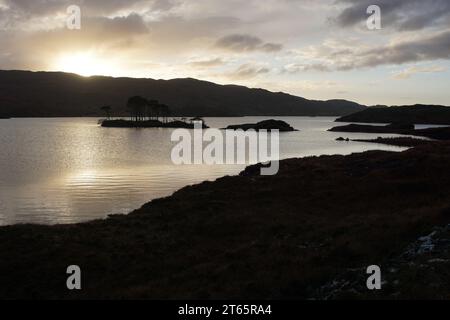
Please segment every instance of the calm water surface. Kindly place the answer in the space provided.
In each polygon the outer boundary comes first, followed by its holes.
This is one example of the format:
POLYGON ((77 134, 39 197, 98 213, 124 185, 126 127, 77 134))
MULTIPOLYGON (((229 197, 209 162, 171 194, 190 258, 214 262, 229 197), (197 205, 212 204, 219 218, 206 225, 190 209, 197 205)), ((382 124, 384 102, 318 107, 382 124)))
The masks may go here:
MULTIPOLYGON (((169 195, 181 187, 207 180, 213 180, 221 176, 238 174, 245 166, 241 165, 228 166, 224 165, 174 166, 170 160, 171 149, 176 144, 169 141, 173 129, 120 129, 99 127, 96 118, 75 118, 47 119, 18 119, 0 120, 0 225, 20 223, 37 223, 41 224, 72 223, 106 217, 110 213, 126 213, 153 199, 169 195)), ((375 149, 401 151, 401 148, 375 144, 335 142, 336 137, 371 138, 384 135, 377 134, 335 133, 325 131, 336 125, 333 118, 279 117, 301 131, 280 134, 280 151, 283 158, 330 154, 347 154, 375 149)), ((211 127, 220 128, 233 124, 262 121, 265 117, 246 117, 242 118, 205 118, 206 123, 211 127)))

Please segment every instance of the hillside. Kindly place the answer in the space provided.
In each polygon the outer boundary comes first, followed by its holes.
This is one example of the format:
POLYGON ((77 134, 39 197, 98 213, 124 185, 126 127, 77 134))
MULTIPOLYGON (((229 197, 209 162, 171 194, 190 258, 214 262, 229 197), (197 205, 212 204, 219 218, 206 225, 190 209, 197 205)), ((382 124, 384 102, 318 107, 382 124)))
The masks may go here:
POLYGON ((126 115, 125 104, 130 96, 138 95, 151 99, 155 99, 170 106, 173 115, 180 116, 270 116, 274 115, 291 116, 341 116, 362 110, 366 107, 353 102, 342 100, 318 101, 309 100, 283 93, 275 93, 261 89, 251 89, 243 86, 229 85, 220 85, 209 82, 192 79, 157 80, 149 79, 101 77, 97 76, 88 78, 73 74, 54 72, 0 71, 0 115, 15 117, 47 117, 70 116, 99 116, 104 114, 98 108, 105 105, 112 105, 114 115, 126 115))
POLYGON ((372 123, 395 123, 430 124, 450 125, 450 107, 434 105, 415 105, 411 106, 396 106, 390 107, 380 106, 367 108, 359 112, 342 117, 336 120, 338 122, 349 122, 372 123))

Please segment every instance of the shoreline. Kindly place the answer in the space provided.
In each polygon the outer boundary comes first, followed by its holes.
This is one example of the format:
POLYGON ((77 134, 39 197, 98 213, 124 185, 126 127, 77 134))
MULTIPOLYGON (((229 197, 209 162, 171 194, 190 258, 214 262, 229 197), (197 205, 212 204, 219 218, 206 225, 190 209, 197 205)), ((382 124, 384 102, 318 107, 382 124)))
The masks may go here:
POLYGON ((358 124, 350 124, 342 126, 337 126, 332 128, 327 131, 331 132, 352 133, 360 133, 383 134, 392 134, 407 135, 414 136, 423 137, 436 140, 450 140, 450 127, 434 127, 423 129, 415 129, 413 124, 400 125, 392 123, 385 126, 364 125, 358 124))
MULTIPOLYGON (((40 226, 36 225, 19 225, 0 227, 0 297, 12 299, 37 297, 44 299, 60 298, 71 299, 83 298, 224 299, 272 298, 289 299, 325 298, 328 294, 321 291, 327 283, 342 276, 348 268, 356 268, 376 262, 383 263, 401 252, 410 244, 434 228, 450 222, 449 207, 446 195, 450 192, 450 179, 441 176, 450 169, 450 142, 440 142, 416 147, 403 152, 371 151, 345 156, 327 156, 282 160, 279 174, 272 177, 255 175, 259 166, 249 166, 238 176, 226 176, 216 180, 182 188, 171 196, 154 200, 126 215, 114 215, 106 219, 71 225, 40 226), (81 292, 68 292, 65 288, 65 267, 76 262, 86 272, 85 286, 81 292), (29 274, 39 275, 30 280, 29 274)), ((400 297, 421 297, 424 288, 404 281, 397 289, 400 297)), ((364 298, 381 296, 361 291, 356 297, 364 298)), ((334 298, 345 296, 345 292, 333 292, 334 298)), ((382 293, 381 298, 395 298, 387 292, 382 293)), ((443 293, 438 290, 430 298, 443 293)), ((409 272, 398 277, 407 277, 409 272)))
POLYGON ((375 139, 353 139, 349 141, 360 142, 373 143, 402 147, 408 147, 410 148, 420 146, 422 145, 435 143, 437 141, 431 140, 420 139, 408 137, 397 137, 385 138, 379 137, 375 139))

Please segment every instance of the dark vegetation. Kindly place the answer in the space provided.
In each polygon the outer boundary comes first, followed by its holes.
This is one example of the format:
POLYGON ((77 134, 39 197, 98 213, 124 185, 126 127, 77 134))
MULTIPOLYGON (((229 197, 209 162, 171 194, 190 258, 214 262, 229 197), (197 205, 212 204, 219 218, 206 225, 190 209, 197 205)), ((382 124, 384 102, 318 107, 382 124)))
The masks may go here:
POLYGON ((335 121, 342 122, 376 123, 390 123, 395 122, 421 124, 435 124, 450 125, 450 107, 431 105, 415 105, 411 106, 395 106, 391 107, 381 106, 366 108, 365 110, 344 116, 335 121))
POLYGON ((349 124, 349 125, 333 127, 328 131, 337 132, 345 132, 368 133, 373 133, 396 134, 409 135, 425 137, 438 140, 450 140, 450 127, 442 127, 422 129, 415 129, 414 125, 404 124, 392 124, 384 126, 365 125, 355 124, 349 124))
POLYGON ((280 163, 280 172, 274 176, 260 176, 259 166, 250 166, 238 176, 221 178, 216 181, 183 188, 170 197, 152 201, 127 216, 115 215, 107 219, 80 224, 51 226, 19 225, 0 228, 0 298, 155 298, 159 299, 196 298, 296 298, 300 299, 315 298, 434 298, 449 299, 450 268, 449 242, 444 242, 447 233, 433 235, 432 240, 442 244, 422 252, 416 245, 420 237, 450 222, 450 174, 450 141, 422 145, 401 153, 373 151, 347 156, 327 156, 285 160, 280 163), (380 292, 367 292, 365 268, 373 264, 381 265, 386 283, 380 292), (82 267, 83 289, 75 292, 66 290, 66 269, 71 263, 82 267), (403 256, 406 251, 415 254, 403 256))
POLYGON ((12 117, 102 116, 105 112, 98 108, 103 105, 111 107, 115 111, 116 115, 122 117, 128 115, 124 104, 129 97, 133 96, 152 97, 156 100, 163 101, 171 106, 171 116, 193 117, 198 115, 209 116, 339 116, 362 110, 366 107, 353 102, 343 100, 315 101, 283 93, 276 93, 261 89, 250 89, 246 87, 233 85, 219 85, 209 82, 192 79, 182 79, 164 80, 100 77, 84 77, 73 74, 44 72, 10 71, 0 71, 0 113, 12 117))
POLYGON ((249 124, 231 125, 224 129, 229 130, 236 130, 240 129, 246 131, 252 129, 257 131, 262 130, 278 130, 281 132, 285 132, 296 131, 296 129, 295 129, 287 123, 283 121, 279 120, 266 120, 253 124, 249 124))
POLYGON ((129 97, 126 107, 132 121, 137 122, 141 122, 155 120, 159 122, 160 118, 162 118, 162 123, 167 123, 170 115, 170 108, 164 104, 160 104, 158 100, 149 100, 140 96, 134 96, 130 98, 129 97))

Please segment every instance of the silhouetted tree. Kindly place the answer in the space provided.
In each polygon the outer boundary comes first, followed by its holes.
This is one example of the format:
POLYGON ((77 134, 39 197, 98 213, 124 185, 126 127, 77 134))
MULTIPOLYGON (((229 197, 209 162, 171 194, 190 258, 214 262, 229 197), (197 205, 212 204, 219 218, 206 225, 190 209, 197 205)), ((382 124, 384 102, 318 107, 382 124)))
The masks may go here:
POLYGON ((129 110, 131 117, 135 122, 144 120, 145 114, 145 110, 148 104, 147 100, 144 98, 139 96, 135 96, 130 98, 129 97, 127 104, 127 109, 129 110))
POLYGON ((160 107, 160 111, 161 115, 163 118, 163 122, 166 123, 168 122, 168 118, 170 115, 170 109, 167 105, 163 104, 161 104, 160 107))
POLYGON ((100 108, 102 109, 101 110, 105 112, 106 114, 107 120, 110 120, 111 116, 111 106, 104 106, 100 108))
POLYGON ((132 120, 137 121, 144 121, 148 119, 153 120, 159 120, 161 116, 163 122, 167 123, 170 114, 170 110, 168 106, 164 104, 160 104, 157 100, 148 100, 140 96, 135 96, 128 99, 127 106, 128 111, 132 120))
POLYGON ((162 104, 158 103, 156 107, 156 118, 159 122, 159 119, 162 115, 162 104))
POLYGON ((149 100, 148 103, 148 114, 150 119, 152 120, 156 118, 157 120, 158 118, 158 108, 159 102, 156 100, 149 100))

